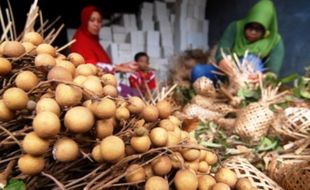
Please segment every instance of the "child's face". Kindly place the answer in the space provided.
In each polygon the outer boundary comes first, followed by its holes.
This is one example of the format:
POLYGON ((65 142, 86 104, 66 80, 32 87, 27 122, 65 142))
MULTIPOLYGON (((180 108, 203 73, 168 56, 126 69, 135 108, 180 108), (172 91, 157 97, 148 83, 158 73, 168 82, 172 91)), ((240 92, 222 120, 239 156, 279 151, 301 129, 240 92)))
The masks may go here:
POLYGON ((146 56, 141 56, 137 61, 138 66, 140 70, 144 71, 148 69, 149 67, 149 58, 146 56))

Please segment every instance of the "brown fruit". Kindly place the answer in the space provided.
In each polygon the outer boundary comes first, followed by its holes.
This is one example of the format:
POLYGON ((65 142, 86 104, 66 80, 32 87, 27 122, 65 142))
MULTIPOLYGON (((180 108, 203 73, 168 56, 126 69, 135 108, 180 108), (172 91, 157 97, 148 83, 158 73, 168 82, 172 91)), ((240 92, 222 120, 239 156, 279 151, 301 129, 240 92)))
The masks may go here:
POLYGON ((49 98, 43 98, 39 100, 36 105, 36 112, 37 114, 41 112, 46 111, 51 112, 57 115, 58 117, 60 114, 60 108, 58 104, 55 99, 49 98))
POLYGON ((19 110, 23 109, 27 107, 27 104, 29 99, 27 94, 22 89, 13 87, 6 90, 3 95, 3 100, 6 106, 11 110, 19 110))
POLYGON ((140 137, 132 137, 130 141, 130 143, 132 147, 136 152, 141 153, 145 152, 149 150, 151 145, 151 141, 149 137, 150 136, 142 136, 140 137))
POLYGON ((223 183, 219 182, 221 183, 217 183, 212 186, 211 190, 231 190, 231 189, 227 184, 223 183))
POLYGON ((104 74, 101 78, 102 82, 103 80, 104 85, 111 85, 116 87, 117 86, 117 82, 115 76, 111 74, 104 74))
POLYGON ((52 67, 56 65, 56 61, 52 55, 43 53, 38 55, 35 58, 35 66, 39 67, 42 66, 48 66, 52 67))
POLYGON ((217 155, 214 153, 210 151, 206 151, 206 159, 205 157, 206 162, 210 165, 215 165, 213 164, 217 163, 218 159, 217 155))
POLYGON ((3 49, 3 55, 10 57, 18 57, 24 54, 26 51, 25 49, 20 42, 16 41, 7 41, 4 46, 3 49))
POLYGON ((92 150, 92 153, 91 153, 94 160, 98 162, 102 162, 103 160, 101 153, 100 146, 100 144, 96 145, 92 150))
POLYGON ((180 143, 180 137, 173 132, 169 131, 168 133, 168 137, 167 146, 172 146, 176 145, 180 143))
POLYGON ((57 66, 53 67, 48 73, 48 80, 52 80, 67 81, 71 81, 73 80, 70 71, 69 71, 63 67, 57 66))
POLYGON ((156 176, 152 176, 154 177, 151 177, 147 180, 145 185, 144 190, 169 190, 169 185, 168 181, 161 177, 156 176))
POLYGON ((169 155, 170 161, 171 159, 172 167, 176 169, 182 168, 182 167, 184 164, 184 159, 181 154, 182 153, 176 152, 172 153, 174 154, 169 155))
POLYGON ((119 159, 123 156, 125 155, 125 145, 122 139, 116 136, 108 136, 101 141, 100 147, 102 156, 105 161, 112 162, 119 159))
POLYGON ((38 77, 32 72, 30 71, 23 71, 19 73, 16 78, 15 81, 17 87, 25 91, 28 91, 37 85, 39 81, 38 77))
POLYGON ((73 63, 75 66, 76 68, 78 65, 85 64, 85 60, 84 60, 83 56, 77 53, 73 52, 74 53, 70 53, 68 56, 69 61, 73 63))
POLYGON ((55 136, 59 133, 61 126, 60 120, 57 115, 51 112, 47 112, 45 111, 37 114, 33 120, 33 127, 34 131, 39 137, 44 138, 51 138, 55 136))
POLYGON ((78 66, 77 66, 75 75, 78 76, 76 75, 81 75, 86 76, 95 75, 94 69, 89 65, 91 64, 82 64, 78 66))
POLYGON ((185 168, 190 169, 195 172, 198 172, 199 166, 199 162, 197 161, 193 161, 191 162, 186 162, 184 163, 185 167, 185 168))
POLYGON ((73 140, 69 138, 63 138, 56 141, 53 151, 53 155, 55 159, 61 162, 66 162, 73 161, 77 159, 80 153, 78 144, 73 140))
POLYGON ((196 149, 185 149, 183 150, 182 151, 182 155, 184 158, 186 160, 191 162, 192 161, 199 159, 200 155, 200 150, 196 149))
POLYGON ((49 147, 49 143, 48 140, 43 139, 38 136, 35 132, 30 132, 25 136, 22 144, 23 148, 24 151, 29 154, 35 156, 39 156, 47 152, 49 147))
POLYGON ((221 182, 226 184, 230 186, 232 188, 234 187, 237 181, 237 179, 238 179, 236 174, 231 170, 227 168, 221 168, 216 172, 215 177, 215 178, 217 182, 221 182))
POLYGON ((13 120, 14 114, 5 104, 3 100, 0 100, 0 121, 5 122, 10 121, 12 118, 13 120))
POLYGON ((75 133, 84 133, 90 130, 94 124, 95 120, 94 116, 91 111, 87 108, 82 106, 78 106, 70 109, 65 115, 64 120, 64 124, 66 128, 75 133))
POLYGON ((169 117, 171 115, 172 111, 172 106, 168 101, 164 100, 160 101, 156 104, 156 106, 159 112, 159 116, 161 119, 165 119, 169 117))
POLYGON ((199 161, 199 166, 198 171, 202 173, 209 173, 210 172, 210 168, 207 162, 205 161, 201 161, 200 163, 199 161))
POLYGON ((104 98, 96 105, 95 110, 95 115, 100 118, 103 119, 107 119, 115 116, 116 109, 116 105, 114 101, 108 98, 104 98))
POLYGON ((75 75, 75 66, 70 61, 62 60, 56 60, 56 66, 59 66, 64 68, 70 72, 72 77, 73 76, 75 75))
POLYGON ((174 125, 179 126, 181 125, 181 121, 176 117, 171 115, 171 116, 168 117, 168 118, 174 125))
POLYGON ((49 44, 41 44, 37 46, 36 51, 38 55, 43 54, 48 54, 52 56, 52 57, 56 57, 56 49, 54 47, 49 44))
POLYGON ((26 155, 21 156, 18 161, 18 165, 19 169, 23 174, 28 175, 34 175, 39 173, 43 170, 45 163, 44 158, 42 157, 35 157, 28 154, 24 154, 26 155))
POLYGON ((198 181, 197 177, 195 173, 187 169, 183 169, 185 170, 180 170, 176 173, 175 177, 174 182, 175 185, 177 190, 196 190, 198 187, 198 181))
POLYGON ((167 119, 163 119, 162 121, 161 119, 159 126, 162 128, 166 129, 168 131, 174 131, 175 127, 175 126, 171 121, 167 119))
POLYGON ((29 55, 36 56, 36 46, 29 42, 23 42, 22 44, 25 49, 25 50, 29 55))
POLYGON ((3 76, 11 72, 12 68, 12 65, 10 61, 5 58, 0 57, 0 75, 3 76))
POLYGON ((31 43, 36 46, 41 45, 39 44, 43 43, 44 39, 43 38, 39 33, 35 32, 28 32, 24 34, 23 38, 23 42, 27 42, 31 43))
POLYGON ((212 176, 208 175, 202 175, 204 176, 200 176, 198 179, 198 190, 211 190, 212 186, 216 184, 216 182, 214 178, 212 176))
POLYGON ((115 124, 114 118, 109 118, 111 119, 107 119, 97 120, 96 125, 96 134, 97 138, 103 139, 104 138, 113 134, 113 132, 115 124))
POLYGON ((125 178, 128 183, 137 182, 144 180, 146 176, 145 177, 145 173, 144 168, 137 164, 134 164, 130 165, 127 169, 125 178))
POLYGON ((129 97, 128 100, 128 105, 127 107, 131 113, 135 114, 140 113, 142 112, 145 106, 145 104, 141 98, 134 96, 133 97, 129 97))
POLYGON ((148 106, 145 106, 142 112, 143 117, 145 121, 149 122, 153 122, 157 121, 158 117, 159 117, 159 113, 157 108, 156 107, 151 105, 146 105, 148 106))
POLYGON ((84 83, 82 85, 84 88, 90 91, 100 97, 103 96, 103 92, 104 93, 102 85, 99 79, 95 77, 88 76, 84 83))
POLYGON ((87 79, 87 77, 82 75, 77 75, 79 76, 76 76, 73 80, 74 83, 80 86, 83 86, 83 84, 87 79))
POLYGON ((116 109, 116 113, 115 116, 117 120, 125 120, 129 119, 130 115, 130 114, 129 110, 125 107, 120 107, 116 109))
POLYGON ((103 87, 103 94, 106 96, 117 97, 118 93, 116 87, 111 85, 107 85, 103 87))
POLYGON ((126 145, 125 150, 126 155, 129 156, 137 153, 136 152, 134 149, 133 149, 131 145, 126 145))
POLYGON ((55 98, 57 102, 60 106, 74 106, 80 103, 80 102, 82 98, 82 92, 79 88, 72 86, 71 86, 64 84, 58 84, 55 91, 55 98))
POLYGON ((236 190, 252 190, 252 185, 249 179, 247 178, 242 178, 238 180, 236 184, 236 190))
POLYGON ((167 144, 168 138, 168 133, 165 128, 156 127, 151 130, 150 135, 149 135, 152 142, 155 146, 165 146, 167 144))
POLYGON ((153 171, 156 175, 163 176, 167 174, 171 171, 172 168, 172 164, 170 158, 167 156, 161 156, 155 160, 151 163, 153 171))

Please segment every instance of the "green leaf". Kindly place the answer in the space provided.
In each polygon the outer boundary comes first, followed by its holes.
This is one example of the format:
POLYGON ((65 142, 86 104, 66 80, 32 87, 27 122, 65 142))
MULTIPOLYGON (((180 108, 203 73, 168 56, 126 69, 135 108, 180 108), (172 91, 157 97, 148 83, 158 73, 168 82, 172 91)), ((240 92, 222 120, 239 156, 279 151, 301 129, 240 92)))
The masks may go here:
POLYGON ((295 80, 300 77, 297 73, 294 73, 281 79, 280 82, 283 84, 289 83, 295 80))
POLYGON ((274 138, 263 137, 260 142, 260 143, 256 148, 257 151, 260 152, 272 150, 276 150, 280 144, 280 139, 276 137, 274 138))
POLYGON ((301 98, 302 97, 308 99, 310 99, 310 94, 308 90, 304 89, 300 91, 301 98))
POLYGON ((4 190, 26 190, 26 186, 24 182, 21 180, 13 179, 12 178, 4 188, 4 190))

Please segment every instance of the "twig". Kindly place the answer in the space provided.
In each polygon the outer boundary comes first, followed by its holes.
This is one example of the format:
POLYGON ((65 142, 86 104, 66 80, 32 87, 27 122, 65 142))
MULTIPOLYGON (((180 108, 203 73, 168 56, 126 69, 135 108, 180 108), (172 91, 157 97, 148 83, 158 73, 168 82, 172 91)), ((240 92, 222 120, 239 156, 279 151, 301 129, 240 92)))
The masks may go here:
POLYGON ((62 51, 64 49, 70 46, 77 41, 75 40, 77 39, 74 39, 72 40, 68 43, 56 50, 58 52, 62 51))
POLYGON ((1 129, 7 133, 7 134, 11 136, 14 141, 21 147, 19 148, 22 148, 22 144, 19 142, 17 138, 15 138, 15 136, 8 130, 1 125, 0 124, 0 129, 1 129))
POLYGON ((7 34, 11 27, 12 23, 10 22, 9 22, 6 28, 5 28, 0 40, 1 41, 3 41, 4 37, 7 41, 8 39, 7 34))
POLYGON ((44 172, 41 172, 42 175, 47 177, 54 181, 57 186, 62 190, 66 190, 65 189, 64 185, 60 182, 54 177, 51 175, 44 172))
POLYGON ((56 32, 53 37, 48 43, 48 44, 52 44, 53 42, 59 34, 62 29, 63 29, 64 25, 63 23, 56 32))

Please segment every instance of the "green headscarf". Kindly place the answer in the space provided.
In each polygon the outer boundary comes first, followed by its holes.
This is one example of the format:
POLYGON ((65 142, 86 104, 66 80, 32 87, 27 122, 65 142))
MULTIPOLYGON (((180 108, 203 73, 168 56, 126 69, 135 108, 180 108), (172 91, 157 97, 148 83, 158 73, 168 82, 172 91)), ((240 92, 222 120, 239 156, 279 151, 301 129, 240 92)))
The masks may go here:
POLYGON ((261 0, 251 8, 246 18, 241 20, 237 21, 237 25, 236 36, 234 45, 233 50, 238 56, 244 55, 245 51, 249 49, 249 52, 257 55, 262 58, 266 57, 279 41, 280 41, 281 37, 278 32, 277 19, 276 11, 273 4, 271 0, 261 0), (265 29, 265 36, 261 39, 255 42, 250 43, 246 38, 244 33, 245 25, 254 22, 261 24, 265 29))

